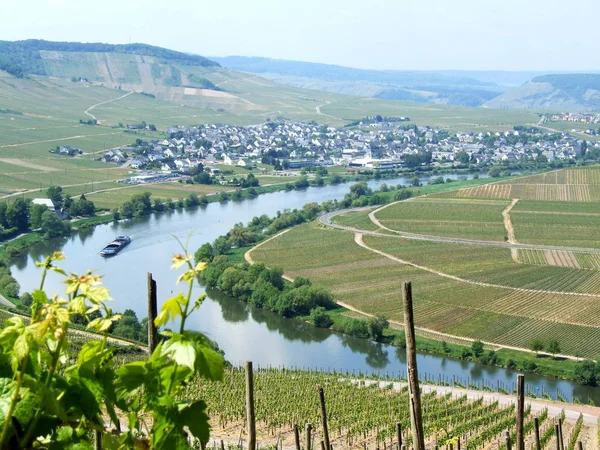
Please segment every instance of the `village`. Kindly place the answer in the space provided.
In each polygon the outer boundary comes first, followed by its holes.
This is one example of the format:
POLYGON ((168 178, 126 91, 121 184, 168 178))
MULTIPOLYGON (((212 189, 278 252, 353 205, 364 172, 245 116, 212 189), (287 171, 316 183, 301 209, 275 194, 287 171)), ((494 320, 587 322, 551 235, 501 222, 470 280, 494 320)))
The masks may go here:
POLYGON ((378 116, 381 120, 359 122, 356 126, 339 128, 316 124, 287 121, 273 121, 245 127, 222 124, 171 127, 167 131, 168 138, 155 141, 145 141, 138 139, 134 145, 108 151, 99 159, 104 162, 114 163, 133 170, 151 172, 131 178, 128 182, 160 181, 188 173, 200 164, 215 176, 220 170, 216 165, 252 168, 260 164, 272 165, 277 173, 321 166, 338 166, 376 170, 417 167, 431 164, 441 167, 450 167, 461 164, 466 167, 484 168, 496 165, 514 164, 525 161, 536 161, 541 164, 571 161, 583 156, 600 154, 599 144, 582 140, 565 133, 554 133, 534 127, 517 127, 510 131, 470 133, 451 133, 446 130, 422 126, 410 125, 378 116))

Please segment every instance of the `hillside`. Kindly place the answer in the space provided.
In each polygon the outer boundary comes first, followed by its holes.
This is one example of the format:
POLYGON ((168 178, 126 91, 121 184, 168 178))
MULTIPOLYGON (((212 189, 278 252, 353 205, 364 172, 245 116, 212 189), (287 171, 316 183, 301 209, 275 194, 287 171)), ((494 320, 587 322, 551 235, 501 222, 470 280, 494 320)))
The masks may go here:
POLYGON ((545 109, 550 110, 583 111, 600 110, 600 74, 552 74, 535 77, 528 83, 510 90, 486 103, 485 106, 495 108, 545 109))
POLYGON ((471 77, 477 72, 469 72, 467 76, 459 71, 453 72, 425 71, 392 71, 366 70, 334 65, 253 57, 230 56, 221 58, 215 57, 211 58, 227 68, 257 74, 274 81, 298 87, 321 90, 330 92, 397 100, 406 100, 414 102, 471 106, 478 106, 502 93, 506 89, 494 83, 471 77))

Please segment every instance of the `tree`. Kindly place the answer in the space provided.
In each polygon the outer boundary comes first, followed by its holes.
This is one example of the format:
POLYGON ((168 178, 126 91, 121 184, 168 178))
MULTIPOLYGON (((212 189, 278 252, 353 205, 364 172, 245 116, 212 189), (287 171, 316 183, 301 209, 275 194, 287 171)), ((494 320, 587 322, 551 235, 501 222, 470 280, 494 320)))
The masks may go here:
POLYGON ((374 317, 370 318, 367 323, 368 327, 369 337, 374 340, 378 341, 382 339, 384 330, 389 327, 389 321, 382 315, 379 314, 374 317))
POLYGON ((214 251, 212 245, 209 243, 205 243, 195 252, 194 256, 196 262, 209 262, 213 260, 214 256, 214 251))
POLYGON ((501 173, 501 168, 494 166, 496 167, 492 167, 489 171, 489 176, 495 178, 500 177, 501 173))
POLYGON ((32 306, 30 305, 34 302, 33 301, 31 294, 27 292, 25 292, 21 295, 20 299, 21 303, 26 306, 32 306))
POLYGON ((43 213, 48 209, 45 205, 36 204, 32 204, 30 210, 30 221, 32 229, 36 229, 41 227, 43 213))
POLYGON ((9 205, 5 202, 1 202, 0 205, 0 226, 5 228, 7 227, 6 214, 8 206, 9 205))
POLYGON ((456 154, 456 160, 462 164, 468 164, 470 159, 468 154, 466 152, 462 151, 461 151, 456 154))
POLYGON ((582 384, 592 386, 596 386, 598 382, 600 374, 600 369, 597 364, 592 361, 588 361, 586 360, 576 365, 574 373, 576 381, 582 384))
POLYGON ((20 231, 24 231, 28 229, 29 225, 29 208, 27 203, 24 199, 18 198, 13 203, 8 206, 6 213, 6 220, 9 227, 16 227, 20 231))
POLYGON ((228 239, 224 236, 219 236, 213 243, 212 248, 213 246, 214 254, 217 255, 222 255, 227 253, 231 247, 231 244, 230 244, 228 239))
POLYGON ((134 311, 130 309, 126 309, 123 313, 121 319, 112 330, 111 334, 127 339, 136 340, 140 341, 145 333, 134 311))
POLYGON ((478 358, 479 357, 483 354, 484 350, 484 345, 481 341, 477 340, 478 341, 474 341, 471 345, 471 350, 474 356, 478 358))
POLYGON ((554 339, 550 340, 547 347, 547 351, 552 354, 554 358, 556 354, 561 352, 560 344, 559 344, 558 340, 554 339))
POLYGON ((50 186, 46 191, 46 195, 53 203, 56 207, 61 207, 63 202, 63 191, 61 186, 50 186))
POLYGON ((41 229, 45 233, 47 237, 55 237, 63 235, 70 230, 70 223, 65 221, 61 220, 55 212, 49 211, 45 211, 42 215, 41 229))
POLYGON ((411 178, 410 181, 411 186, 415 186, 416 187, 420 186, 419 176, 415 176, 411 178))
POLYGON ((544 344, 541 340, 537 339, 536 339, 532 341, 530 348, 531 350, 536 352, 536 354, 544 349, 544 344))

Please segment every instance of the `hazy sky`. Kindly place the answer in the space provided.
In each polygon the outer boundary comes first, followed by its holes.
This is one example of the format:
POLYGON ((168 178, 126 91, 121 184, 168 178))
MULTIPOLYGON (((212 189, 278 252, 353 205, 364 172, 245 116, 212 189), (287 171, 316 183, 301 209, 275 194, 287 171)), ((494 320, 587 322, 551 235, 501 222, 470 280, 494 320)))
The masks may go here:
POLYGON ((597 33, 600 10, 600 0, 299 0, 168 0, 0 0, 0 40, 16 40, 34 38, 53 40, 120 43, 141 42, 208 56, 245 55, 318 62, 376 69, 594 70, 600 69, 600 39, 597 33))

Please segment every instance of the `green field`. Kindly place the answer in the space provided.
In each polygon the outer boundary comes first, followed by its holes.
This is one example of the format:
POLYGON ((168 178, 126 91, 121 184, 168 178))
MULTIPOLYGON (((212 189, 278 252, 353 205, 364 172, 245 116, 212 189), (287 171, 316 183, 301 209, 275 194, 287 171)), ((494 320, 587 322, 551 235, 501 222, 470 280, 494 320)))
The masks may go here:
POLYGON ((410 201, 402 202, 383 209, 376 213, 375 217, 386 227, 392 230, 414 233, 477 239, 503 241, 506 234, 501 213, 510 202, 491 200, 468 200, 424 198, 417 198, 410 201))
POLYGON ((136 185, 119 184, 115 189, 103 192, 101 191, 86 195, 88 199, 94 202, 97 207, 109 209, 116 208, 129 199, 132 195, 146 192, 150 192, 154 198, 159 198, 164 200, 169 198, 173 200, 186 197, 191 193, 195 193, 198 195, 208 195, 224 191, 232 191, 236 188, 214 185, 189 184, 174 182, 152 184, 136 185))
POLYGON ((363 230, 376 231, 386 232, 386 231, 377 226, 368 216, 368 211, 362 211, 360 212, 347 212, 334 217, 333 222, 340 225, 347 226, 363 230))

